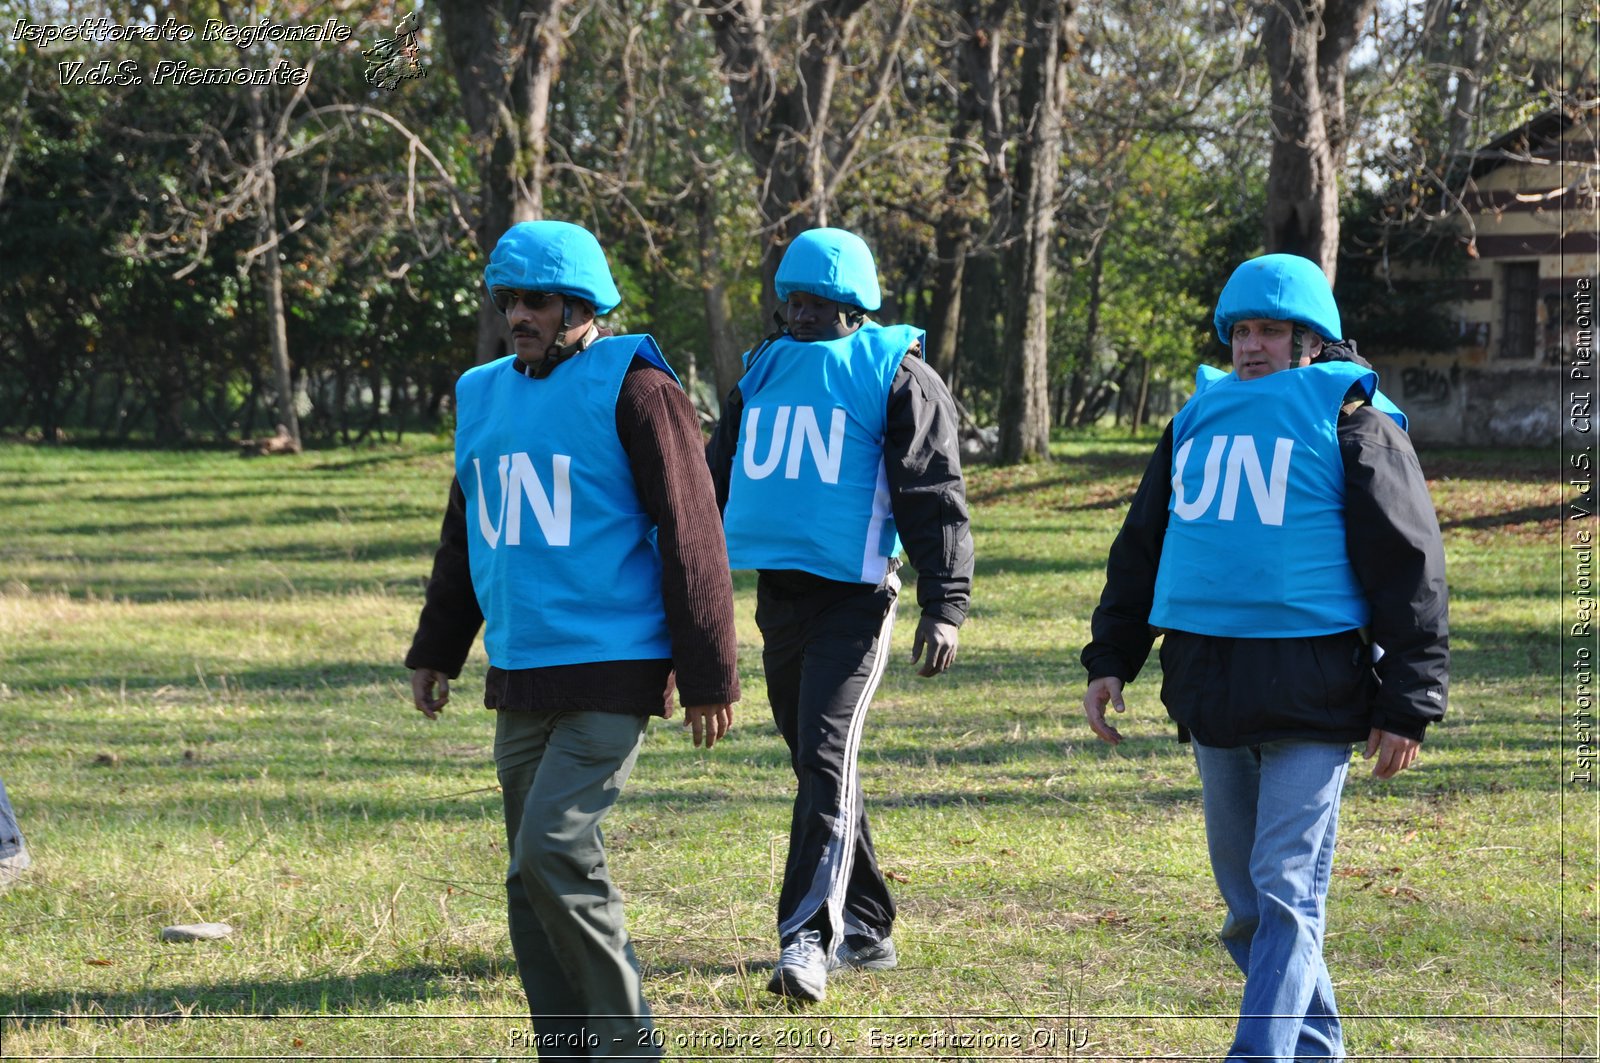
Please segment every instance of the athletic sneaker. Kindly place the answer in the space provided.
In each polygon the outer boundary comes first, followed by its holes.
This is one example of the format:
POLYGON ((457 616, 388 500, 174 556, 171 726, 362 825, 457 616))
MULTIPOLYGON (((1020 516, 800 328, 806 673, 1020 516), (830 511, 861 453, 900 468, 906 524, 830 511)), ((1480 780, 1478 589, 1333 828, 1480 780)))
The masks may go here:
POLYGON ((816 1002, 824 1000, 827 978, 827 958, 821 945, 820 931, 802 929, 784 940, 778 964, 767 987, 768 991, 778 995, 816 1002))
POLYGON ((895 968, 898 962, 896 949, 892 939, 886 938, 880 941, 860 935, 845 935, 837 946, 832 959, 832 968, 847 967, 863 970, 887 970, 895 968))
POLYGON ((9 852, 4 857, 0 857, 0 890, 4 890, 22 878, 24 872, 31 866, 31 857, 25 845, 20 845, 15 849, 9 852))

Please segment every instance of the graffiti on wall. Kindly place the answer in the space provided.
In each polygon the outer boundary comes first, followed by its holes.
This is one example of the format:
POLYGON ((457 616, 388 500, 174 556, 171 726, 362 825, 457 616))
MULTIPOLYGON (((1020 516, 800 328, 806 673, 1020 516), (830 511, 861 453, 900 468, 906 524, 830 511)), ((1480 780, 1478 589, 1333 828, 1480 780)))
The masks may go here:
POLYGON ((1436 369, 1426 366, 1405 367, 1400 373, 1401 399, 1413 405, 1445 405, 1450 403, 1453 395, 1460 383, 1460 366, 1452 365, 1448 371, 1436 369))

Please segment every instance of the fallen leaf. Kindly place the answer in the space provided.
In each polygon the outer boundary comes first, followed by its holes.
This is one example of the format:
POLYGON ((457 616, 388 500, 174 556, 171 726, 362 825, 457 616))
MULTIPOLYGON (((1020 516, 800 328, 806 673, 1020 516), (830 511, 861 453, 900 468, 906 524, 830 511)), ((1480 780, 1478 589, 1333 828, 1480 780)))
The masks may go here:
POLYGON ((88 965, 107 967, 114 965, 112 960, 101 958, 92 958, 85 961, 88 965))

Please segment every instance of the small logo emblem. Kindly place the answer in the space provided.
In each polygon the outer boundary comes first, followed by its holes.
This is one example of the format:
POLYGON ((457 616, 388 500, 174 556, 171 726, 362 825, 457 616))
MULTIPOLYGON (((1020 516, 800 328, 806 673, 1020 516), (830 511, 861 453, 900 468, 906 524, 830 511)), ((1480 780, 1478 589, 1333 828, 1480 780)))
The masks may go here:
POLYGON ((417 32, 420 25, 420 8, 402 19, 395 25, 392 37, 380 39, 373 46, 362 53, 367 63, 365 77, 368 84, 392 91, 403 81, 427 76, 428 68, 418 60, 417 32))

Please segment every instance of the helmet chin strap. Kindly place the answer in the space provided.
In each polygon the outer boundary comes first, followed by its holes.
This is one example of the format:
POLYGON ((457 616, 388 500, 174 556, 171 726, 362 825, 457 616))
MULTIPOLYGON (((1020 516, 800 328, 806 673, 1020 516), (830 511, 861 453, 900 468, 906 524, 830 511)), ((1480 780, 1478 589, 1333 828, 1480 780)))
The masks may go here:
MULTIPOLYGON (((867 312, 863 309, 834 301, 837 325, 842 336, 852 333, 866 320, 867 312)), ((785 315, 781 309, 773 311, 773 320, 777 327, 776 335, 790 332, 789 324, 785 315)))
POLYGON ((594 333, 592 318, 583 335, 568 347, 567 337, 572 328, 572 303, 568 297, 563 296, 562 324, 552 342, 546 349, 539 362, 529 367, 529 375, 537 380, 547 377, 557 366, 577 353, 587 345, 585 341, 594 333))

